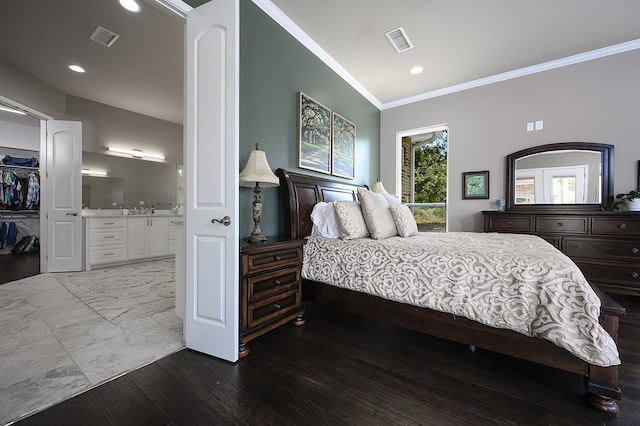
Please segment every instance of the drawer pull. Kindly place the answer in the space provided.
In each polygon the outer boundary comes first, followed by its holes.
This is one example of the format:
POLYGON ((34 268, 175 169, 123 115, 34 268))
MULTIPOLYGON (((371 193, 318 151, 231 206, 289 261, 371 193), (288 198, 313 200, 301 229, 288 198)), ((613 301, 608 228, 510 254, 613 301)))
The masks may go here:
POLYGON ((562 228, 563 224, 562 222, 558 222, 557 224, 560 228, 561 226, 562 228))
POLYGON ((110 252, 112 253, 104 253, 104 256, 111 256, 115 254, 116 253, 110 252))
POLYGON ((277 310, 281 309, 281 305, 276 303, 272 306, 277 310))
POLYGON ((626 224, 623 223, 619 225, 619 228, 622 229, 626 228, 626 224))
POLYGON ((631 275, 632 278, 638 278, 638 273, 636 272, 632 272, 631 275))
POLYGON ((574 244, 573 248, 576 250, 579 250, 580 248, 581 247, 577 244, 574 244))
POLYGON ((108 236, 105 236, 102 238, 106 239, 110 239, 115 237, 112 235, 108 236))
POLYGON ((511 225, 514 223, 511 221, 507 221, 506 223, 507 225, 511 225))
POLYGON ((633 254, 638 254, 640 250, 637 248, 635 247, 631 250, 633 254))
POLYGON ((281 284, 281 281, 278 279, 275 280, 275 285, 278 286, 282 285, 281 284))
POLYGON ((281 259, 281 257, 277 255, 275 257, 275 261, 280 261, 281 259))
POLYGON ((105 222, 102 224, 107 225, 112 225, 115 223, 113 222, 105 222))

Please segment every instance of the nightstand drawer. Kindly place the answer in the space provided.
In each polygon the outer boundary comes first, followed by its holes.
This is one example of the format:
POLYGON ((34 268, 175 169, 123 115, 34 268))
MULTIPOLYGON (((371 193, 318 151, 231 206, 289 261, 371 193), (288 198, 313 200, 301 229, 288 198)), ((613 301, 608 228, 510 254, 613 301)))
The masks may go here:
POLYGON ((247 265, 247 269, 246 273, 250 274, 284 267, 284 266, 299 265, 302 260, 302 252, 301 248, 295 248, 293 249, 287 249, 263 253, 251 254, 246 256, 247 265))
POLYGON ((295 286, 296 290, 301 280, 300 267, 293 267, 287 269, 255 276, 247 278, 248 292, 248 302, 252 303, 263 298, 284 292, 295 286))
POLYGON ((636 262, 640 261, 640 241, 617 239, 606 239, 602 240, 591 238, 578 238, 564 237, 562 251, 570 257, 585 257, 598 259, 629 260, 636 262))
POLYGON ((273 320, 299 307, 300 303, 299 299, 299 295, 296 289, 281 295, 275 296, 254 304, 248 305, 248 322, 247 326, 250 328, 256 327, 262 324, 273 320))
POLYGON ((536 217, 536 232, 568 233, 587 233, 588 229, 588 217, 565 217, 560 216, 556 217, 536 217))

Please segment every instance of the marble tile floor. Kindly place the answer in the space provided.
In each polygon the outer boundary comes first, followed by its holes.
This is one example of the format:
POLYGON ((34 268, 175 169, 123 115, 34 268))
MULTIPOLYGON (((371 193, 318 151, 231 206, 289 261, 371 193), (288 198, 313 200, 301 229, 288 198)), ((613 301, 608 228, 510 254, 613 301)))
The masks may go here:
POLYGON ((0 425, 4 425, 67 399, 184 348, 182 333, 182 320, 175 316, 174 295, 174 260, 160 260, 131 265, 73 273, 56 273, 42 274, 0 285, 0 425))

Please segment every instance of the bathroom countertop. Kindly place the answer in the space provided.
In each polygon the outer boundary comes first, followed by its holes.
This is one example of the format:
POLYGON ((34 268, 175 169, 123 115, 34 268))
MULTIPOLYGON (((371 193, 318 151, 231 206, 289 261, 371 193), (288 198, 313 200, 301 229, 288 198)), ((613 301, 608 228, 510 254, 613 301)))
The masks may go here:
POLYGON ((170 210, 157 210, 153 213, 143 214, 133 214, 133 210, 129 210, 129 213, 125 215, 121 209, 87 210, 86 209, 82 211, 82 218, 103 217, 170 217, 183 218, 183 214, 177 214, 170 210))

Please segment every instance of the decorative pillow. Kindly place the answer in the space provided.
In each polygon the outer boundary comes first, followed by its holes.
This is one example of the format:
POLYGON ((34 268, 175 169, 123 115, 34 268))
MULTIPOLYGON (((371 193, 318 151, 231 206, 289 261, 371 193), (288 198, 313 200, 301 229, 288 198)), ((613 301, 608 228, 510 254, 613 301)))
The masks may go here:
POLYGON ((400 199, 394 195, 392 194, 384 194, 384 196, 386 199, 389 205, 389 206, 394 205, 400 205, 401 203, 400 199))
POLYGON ((340 237, 343 239, 355 239, 368 237, 369 233, 361 211, 360 203, 353 201, 334 201, 333 204, 336 215, 337 215, 340 229, 340 237))
POLYGON ((367 190, 363 188, 358 188, 358 193, 362 207, 362 212, 366 224, 370 234, 373 239, 383 239, 398 235, 397 229, 390 211, 388 202, 384 195, 367 190))
POLYGON ((418 235, 419 232, 413 214, 407 205, 392 205, 390 207, 390 211, 393 217, 398 233, 401 237, 409 237, 414 235, 418 235))
POLYGON ((311 214, 311 217, 313 224, 311 235, 314 236, 321 236, 327 238, 337 238, 340 236, 340 232, 334 207, 332 203, 320 202, 315 205, 311 214))

